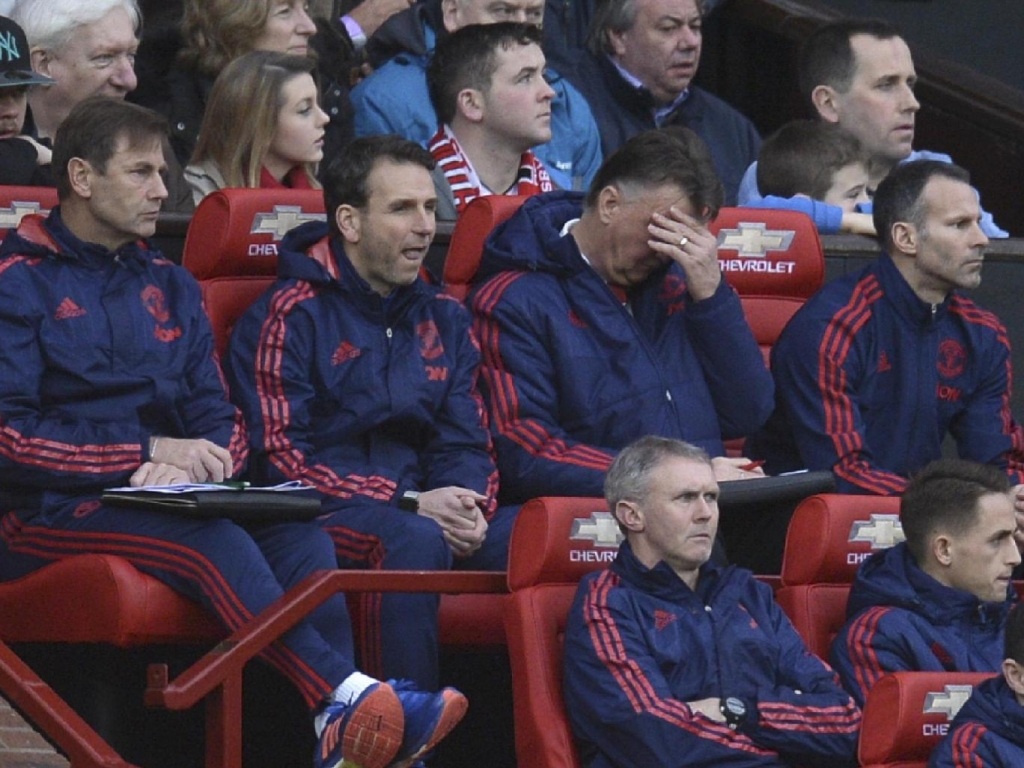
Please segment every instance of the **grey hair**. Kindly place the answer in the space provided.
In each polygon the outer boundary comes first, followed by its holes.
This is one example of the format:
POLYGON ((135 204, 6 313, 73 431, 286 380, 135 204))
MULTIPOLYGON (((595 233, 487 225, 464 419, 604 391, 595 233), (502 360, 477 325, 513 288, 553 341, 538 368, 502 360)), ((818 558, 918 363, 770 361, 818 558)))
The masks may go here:
POLYGON ((607 472, 604 484, 605 499, 613 515, 619 501, 642 501, 648 493, 648 480, 650 473, 666 459, 674 457, 711 465, 711 458, 704 449, 682 441, 674 439, 648 435, 633 442, 620 451, 607 472))
POLYGON ((70 41, 79 27, 97 22, 113 9, 122 8, 129 14, 137 38, 141 35, 142 15, 137 0, 53 0, 18 0, 9 17, 24 30, 30 47, 46 50, 59 50, 70 41))
MULTIPOLYGON (((591 22, 586 43, 587 47, 595 56, 610 55, 614 52, 611 43, 610 33, 620 33, 628 31, 634 26, 639 11, 636 0, 598 0, 591 22)), ((695 0, 696 10, 703 16, 705 0, 695 0)))

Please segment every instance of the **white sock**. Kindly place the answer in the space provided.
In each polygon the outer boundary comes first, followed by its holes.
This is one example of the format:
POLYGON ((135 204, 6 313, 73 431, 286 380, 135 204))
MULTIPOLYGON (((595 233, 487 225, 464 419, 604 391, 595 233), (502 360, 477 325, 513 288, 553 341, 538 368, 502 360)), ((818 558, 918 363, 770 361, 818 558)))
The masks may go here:
POLYGON ((332 700, 340 703, 349 704, 361 695, 366 689, 375 684, 380 682, 376 679, 366 675, 358 671, 355 671, 342 681, 332 694, 332 700))
MULTIPOLYGON (((357 671, 349 675, 330 695, 329 700, 333 702, 338 702, 348 705, 368 688, 380 681, 357 671)), ((314 724, 315 731, 318 739, 324 729, 329 712, 326 708, 315 717, 314 724)))

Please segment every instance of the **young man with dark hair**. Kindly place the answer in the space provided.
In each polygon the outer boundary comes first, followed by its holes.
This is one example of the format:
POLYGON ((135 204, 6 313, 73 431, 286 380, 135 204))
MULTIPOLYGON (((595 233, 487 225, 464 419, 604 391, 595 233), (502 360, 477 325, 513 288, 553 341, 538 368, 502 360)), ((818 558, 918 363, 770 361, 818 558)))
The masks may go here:
MULTIPOLYGON (((895 495, 904 491, 909 475, 942 455, 942 443, 948 433, 955 441, 960 457, 996 466, 1016 483, 1024 483, 1024 431, 1014 420, 1009 404, 1012 375, 1008 335, 1000 320, 968 299, 961 291, 979 286, 987 239, 980 227, 980 208, 965 171, 952 164, 936 161, 916 161, 899 165, 880 185, 875 197, 873 217, 883 254, 862 270, 829 282, 796 313, 772 350, 772 369, 776 385, 776 408, 767 426, 747 444, 752 456, 767 459, 766 471, 774 473, 799 469, 832 470, 839 492, 895 495)), ((1023 492, 1016 502, 1024 512, 1023 492)))
POLYGON ((947 735, 933 752, 927 768, 1017 768, 1024 764, 1024 605, 1018 605, 1010 612, 1005 631, 1005 649, 1000 675, 975 687, 970 698, 959 711, 947 735))
MULTIPOLYGON (((507 22, 527 23, 540 28, 544 22, 545 0, 424 0, 390 18, 367 43, 369 62, 377 69, 352 89, 352 100, 356 111, 355 126, 357 136, 396 133, 425 146, 438 129, 439 120, 429 99, 426 76, 429 58, 438 43, 450 34, 468 25, 507 22)), ((587 100, 562 74, 549 69, 543 74, 556 94, 551 101, 550 140, 533 147, 534 153, 545 166, 555 185, 565 189, 585 189, 602 161, 600 134, 587 100)))
MULTIPOLYGON (((883 179, 900 163, 925 159, 953 163, 947 154, 912 150, 916 114, 920 105, 914 93, 917 77, 909 47, 892 25, 877 19, 843 19, 820 26, 802 45, 799 66, 799 89, 814 118, 837 125, 858 139, 864 147, 869 165, 869 190, 873 193, 883 179)), ((762 193, 757 189, 756 164, 748 168, 740 185, 739 201, 742 205, 762 193)), ((996 225, 989 213, 982 211, 981 227, 988 237, 1006 237, 1007 233, 996 225)))
MULTIPOLYGON (((253 480, 265 484, 298 479, 317 488, 326 514, 317 521, 332 536, 340 567, 445 571, 456 561, 460 566, 501 570, 506 566, 508 537, 515 510, 496 510, 497 478, 476 386, 479 353, 465 308, 418 277, 434 233, 436 197, 430 173, 435 164, 427 150, 396 135, 356 139, 322 174, 329 223, 311 222, 288 233, 279 250, 279 280, 238 320, 225 366, 233 393, 250 426, 253 480)), ((432 691, 438 680, 437 594, 364 595, 363 664, 391 677, 408 677, 432 691)))
MULTIPOLYGON (((103 504, 103 488, 222 481, 240 473, 249 453, 242 415, 227 399, 198 285, 190 275, 146 246, 167 191, 163 180, 166 121, 147 109, 106 97, 94 97, 75 106, 57 129, 53 159, 60 205, 46 218, 27 216, 0 246, 0 389, 0 497, 5 511, 0 540, 0 580, 16 579, 47 564, 80 553, 115 554, 204 606, 231 632, 241 628, 309 574, 335 565, 330 539, 316 526, 304 523, 239 526, 228 520, 204 520, 103 504)), ((377 768, 411 764, 451 729, 466 709, 465 698, 453 690, 434 695, 395 689, 355 670, 345 597, 336 594, 261 655, 295 685, 314 714, 319 743, 314 765, 377 768)))
POLYGON ((868 202, 867 185, 868 174, 862 149, 857 139, 833 125, 818 121, 793 121, 783 126, 762 144, 757 165, 758 185, 764 196, 752 199, 742 207, 794 210, 810 215, 820 232, 828 234, 844 231, 875 235, 871 214, 859 212, 858 206, 868 202))
POLYGON ((453 219, 475 198, 490 194, 530 195, 554 189, 546 168, 529 148, 551 138, 551 103, 555 94, 544 78, 545 59, 541 46, 541 32, 536 26, 511 22, 491 24, 471 24, 456 31, 437 44, 426 74, 432 103, 441 123, 427 147, 439 165, 435 177, 439 199, 438 219, 453 219))
POLYGON ((679 127, 642 133, 629 140, 605 162, 587 193, 554 192, 529 199, 487 242, 470 304, 483 350, 482 380, 502 479, 502 498, 514 503, 542 495, 600 495, 605 473, 619 450, 645 433, 683 438, 709 451, 719 480, 753 476, 740 469, 747 460, 726 458, 722 439, 749 434, 763 423, 771 406, 772 383, 737 296, 721 277, 715 236, 706 227, 722 205, 722 190, 706 146, 693 132, 679 127))
POLYGON ((610 568, 583 577, 565 631, 563 693, 584 768, 684 765, 701 768, 725 765, 751 768, 853 763, 862 713, 828 667, 809 652, 773 598, 771 589, 744 569, 709 565, 718 522, 718 484, 707 452, 681 441, 649 436, 624 447, 610 467, 605 487, 607 503, 626 535, 610 568))
POLYGON ((906 541, 872 555, 859 569, 846 607, 849 620, 832 645, 831 662, 847 688, 862 706, 870 688, 884 673, 898 671, 997 671, 1003 657, 1003 628, 1015 594, 1009 580, 1021 557, 1013 538, 1016 524, 1007 475, 992 466, 946 458, 930 464, 913 476, 901 500, 900 517, 906 541))

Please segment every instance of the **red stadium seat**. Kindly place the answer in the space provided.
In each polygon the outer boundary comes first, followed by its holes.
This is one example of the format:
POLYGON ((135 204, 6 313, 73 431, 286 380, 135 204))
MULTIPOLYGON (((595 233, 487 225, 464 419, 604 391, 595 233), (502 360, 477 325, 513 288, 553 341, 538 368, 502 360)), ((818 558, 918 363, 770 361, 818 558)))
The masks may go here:
POLYGON ((45 216, 49 214, 50 210, 58 204, 56 188, 44 187, 0 186, 0 241, 5 236, 7 231, 16 227, 24 216, 34 214, 45 216))
POLYGON ((872 768, 924 768, 934 747, 948 731, 949 724, 970 695, 973 687, 993 675, 976 673, 899 672, 884 675, 868 693, 863 712, 863 720, 858 752, 860 764, 872 768))
POLYGON ((323 193, 317 190, 243 189, 221 189, 203 198, 191 219, 185 241, 182 263, 200 283, 206 308, 215 334, 218 354, 223 355, 236 320, 273 281, 277 270, 278 244, 289 230, 307 221, 325 221, 323 193))
POLYGON ((490 195, 474 199, 460 215, 453 230, 444 264, 443 279, 448 293, 461 300, 465 299, 480 264, 485 240, 493 228, 511 216, 527 198, 527 196, 490 195))
POLYGON ((776 593, 777 601, 789 617, 811 651, 827 660, 830 645, 846 618, 846 603, 850 587, 859 564, 873 551, 891 546, 904 538, 898 518, 900 498, 833 494, 821 494, 805 499, 795 510, 788 529, 781 575, 782 586, 776 593))
POLYGON ((522 507, 512 535, 508 576, 511 594, 506 615, 506 627, 512 673, 516 747, 519 763, 534 768, 580 768, 562 698, 562 647, 566 618, 580 578, 587 573, 603 567, 615 557, 621 535, 603 500, 594 498, 560 498, 535 498, 522 507))
POLYGON ((252 275, 276 275, 278 244, 288 231, 308 221, 325 221, 323 193, 317 190, 243 189, 223 189, 206 196, 196 209, 189 225, 184 247, 182 264, 200 281, 216 278, 252 275))
POLYGON ((723 208, 709 227, 718 236, 718 257, 724 276, 741 297, 745 314, 767 361, 770 350, 788 321, 804 302, 823 285, 825 277, 824 255, 818 232, 811 219, 805 214, 793 211, 742 208, 723 208))

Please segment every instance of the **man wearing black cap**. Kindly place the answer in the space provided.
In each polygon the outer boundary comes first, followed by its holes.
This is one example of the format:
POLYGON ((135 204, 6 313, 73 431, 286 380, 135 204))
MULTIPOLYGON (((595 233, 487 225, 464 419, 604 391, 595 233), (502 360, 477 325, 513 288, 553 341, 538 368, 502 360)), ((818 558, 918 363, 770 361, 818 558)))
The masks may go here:
POLYGON ((53 177, 50 168, 51 150, 22 132, 27 109, 28 85, 53 84, 53 80, 32 70, 27 40, 23 30, 10 19, 0 16, 0 185, 53 186, 53 177))

